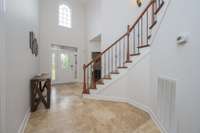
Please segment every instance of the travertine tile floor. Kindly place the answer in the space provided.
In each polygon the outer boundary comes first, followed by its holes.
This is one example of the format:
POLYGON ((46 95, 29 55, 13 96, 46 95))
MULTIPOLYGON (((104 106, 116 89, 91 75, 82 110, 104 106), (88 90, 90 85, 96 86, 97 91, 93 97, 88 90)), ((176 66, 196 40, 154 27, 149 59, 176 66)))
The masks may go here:
POLYGON ((52 104, 50 110, 45 110, 42 105, 37 112, 31 114, 31 116, 27 126, 24 133, 161 133, 150 118, 148 114, 142 111, 127 104, 123 103, 112 102, 100 101, 84 99, 81 96, 81 85, 76 83, 77 84, 72 84, 58 85, 53 87, 52 92, 52 104))

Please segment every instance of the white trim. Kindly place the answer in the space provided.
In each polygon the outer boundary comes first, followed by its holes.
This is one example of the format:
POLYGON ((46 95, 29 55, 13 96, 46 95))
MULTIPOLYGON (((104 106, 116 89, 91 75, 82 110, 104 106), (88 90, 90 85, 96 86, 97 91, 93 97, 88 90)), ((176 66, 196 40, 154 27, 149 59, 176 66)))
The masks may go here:
POLYGON ((159 129, 160 129, 161 133, 168 133, 162 124, 158 119, 154 112, 150 109, 151 108, 147 106, 135 101, 135 100, 128 98, 130 99, 126 98, 115 97, 109 96, 105 96, 99 95, 92 94, 88 95, 83 95, 83 98, 90 99, 101 100, 105 101, 120 102, 126 103, 130 104, 130 105, 138 108, 148 113, 153 121, 159 129))
POLYGON ((157 127, 159 127, 160 131, 163 133, 169 133, 167 131, 162 124, 158 119, 158 117, 154 114, 156 113, 152 113, 154 112, 149 108, 148 114, 150 115, 152 120, 153 120, 157 127))
POLYGON ((128 104, 129 104, 138 108, 148 113, 153 121, 159 129, 160 129, 161 133, 167 133, 166 129, 164 127, 158 119, 157 117, 150 107, 147 106, 137 102, 132 99, 129 99, 128 104))
POLYGON ((148 113, 149 113, 149 107, 145 105, 139 103, 134 100, 129 98, 128 102, 127 100, 128 104, 129 104, 142 110, 148 113))
POLYGON ((30 117, 31 112, 30 114, 30 109, 28 109, 22 122, 17 133, 24 133, 25 131, 25 129, 27 125, 28 121, 30 117))

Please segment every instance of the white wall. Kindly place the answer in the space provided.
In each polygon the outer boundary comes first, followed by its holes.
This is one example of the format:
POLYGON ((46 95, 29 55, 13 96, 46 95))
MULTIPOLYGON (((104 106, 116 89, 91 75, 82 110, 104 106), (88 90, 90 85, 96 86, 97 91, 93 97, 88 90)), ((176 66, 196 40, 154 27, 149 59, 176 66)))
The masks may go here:
POLYGON ((6 75, 5 70, 6 70, 5 67, 5 39, 4 18, 3 2, 1 0, 0 3, 0 69, 1 67, 0 72, 0 133, 1 133, 5 132, 5 128, 4 130, 5 124, 5 73, 6 75))
POLYGON ((29 48, 29 31, 34 30, 37 34, 38 29, 38 0, 19 0, 15 1, 11 0, 6 0, 6 9, 5 20, 6 32, 5 36, 6 44, 6 50, 4 50, 6 55, 6 67, 7 71, 6 76, 6 111, 6 133, 17 133, 24 118, 26 113, 30 108, 30 80, 33 76, 39 72, 39 58, 32 55, 31 51, 29 48))
POLYGON ((88 0, 86 7, 86 19, 87 35, 87 40, 91 40, 95 37, 101 34, 102 30, 102 17, 101 19, 102 13, 102 0, 88 0))
POLYGON ((101 50, 101 41, 100 40, 98 41, 90 41, 91 46, 90 51, 96 52, 100 52, 101 50))
POLYGON ((199 97, 200 91, 200 81, 199 83, 200 75, 200 70, 199 72, 200 64, 200 53, 199 51, 200 47, 199 43, 200 43, 199 37, 200 33, 198 26, 200 22, 200 15, 198 11, 200 2, 196 0, 189 0, 191 1, 183 0, 172 0, 164 20, 152 46, 151 70, 152 74, 151 81, 152 85, 151 94, 152 98, 151 107, 156 113, 157 109, 156 103, 157 93, 157 80, 158 76, 161 76, 171 78, 177 80, 176 102, 177 126, 179 133, 200 133, 200 127, 199 125, 200 121, 200 107, 199 103, 200 99, 199 97), (176 39, 179 33, 187 32, 189 35, 189 41, 186 45, 182 46, 176 46, 176 39))
POLYGON ((87 58, 87 62, 85 63, 87 63, 92 60, 92 52, 101 52, 101 36, 96 37, 99 39, 94 40, 96 39, 89 41, 88 40, 87 53, 88 53, 87 58))
POLYGON ((41 54, 40 59, 40 70, 43 74, 43 72, 50 73, 51 71, 51 44, 56 44, 69 46, 78 48, 78 70, 80 70, 78 76, 81 81, 82 79, 82 65, 85 59, 85 49, 86 51, 85 44, 85 9, 83 5, 81 4, 79 0, 63 0, 68 3, 72 10, 72 28, 70 29, 65 28, 58 26, 58 8, 60 3, 64 1, 61 0, 41 0, 40 3, 40 42, 41 46, 40 51, 41 54))
MULTIPOLYGON (((143 10, 146 6, 148 4, 149 0, 145 0, 141 8, 138 8, 136 1, 130 0, 117 1, 115 0, 101 0, 101 8, 91 8, 93 7, 97 7, 95 6, 97 2, 94 0, 93 2, 89 3, 88 2, 87 11, 87 20, 89 21, 87 25, 88 25, 87 30, 88 28, 88 37, 93 36, 99 33, 99 31, 101 32, 102 38, 101 47, 101 51, 102 51, 109 46, 115 41, 123 34, 127 31, 127 28, 128 24, 133 24, 135 20, 143 10), (102 19, 101 20, 97 22, 93 20, 100 20, 98 19, 102 19), (102 30, 97 30, 100 26, 102 30), (100 17, 97 15, 95 14, 100 14, 100 17)), ((149 60, 150 56, 134 67, 134 69, 130 71, 127 75, 122 78, 117 82, 116 81, 113 85, 109 86, 109 90, 101 93, 105 96, 122 97, 127 99, 131 98, 140 103, 145 105, 149 105, 149 70, 150 72, 149 60), (135 87, 130 87, 130 86, 134 86, 135 87)))
POLYGON ((121 72, 121 75, 116 75, 120 77, 121 78, 115 79, 114 78, 114 82, 109 85, 109 86, 98 93, 98 96, 105 97, 110 97, 114 99, 124 99, 127 101, 133 102, 134 103, 138 103, 142 105, 143 106, 149 106, 150 102, 149 103, 150 79, 150 56, 149 52, 145 52, 145 54, 144 54, 139 57, 135 58, 134 62, 133 63, 127 71, 121 72))
POLYGON ((141 8, 138 8, 137 3, 136 5, 136 0, 117 0, 119 1, 113 0, 102 0, 102 50, 106 48, 119 38, 123 34, 127 31, 127 26, 128 24, 132 25, 135 21, 136 19, 143 10, 144 6, 145 8, 148 2, 149 4, 149 0, 144 0, 144 2, 141 8))
POLYGON ((92 96, 98 96, 101 98, 107 98, 113 100, 118 100, 136 104, 140 104, 142 108, 144 108, 148 109, 150 103, 149 99, 150 99, 150 60, 151 59, 150 48, 148 48, 141 50, 140 56, 137 56, 130 58, 134 61, 130 64, 127 64, 128 68, 129 69, 119 69, 119 75, 111 75, 112 80, 104 80, 105 85, 101 86, 102 85, 97 85, 97 89, 96 91, 92 91, 91 94, 95 94, 92 96))
POLYGON ((85 7, 86 9, 86 32, 87 54, 87 58, 86 62, 87 64, 90 60, 91 62, 91 52, 98 51, 96 52, 100 52, 101 51, 101 39, 100 40, 100 41, 94 41, 95 38, 101 38, 101 34, 102 30, 102 22, 101 18, 102 10, 101 3, 102 5, 102 0, 88 0, 88 1, 85 7))
MULTIPOLYGON (((87 9, 88 35, 89 37, 94 36, 100 32, 102 36, 101 48, 101 52, 102 51, 109 46, 115 41, 123 34, 127 31, 127 28, 128 24, 133 24, 135 20, 143 10, 146 6, 149 1, 149 0, 144 1, 144 2, 141 8, 138 8, 138 7, 135 1, 131 0, 115 1, 117 0, 101 0, 101 8, 91 8, 93 7, 91 6, 96 7, 96 0, 92 1, 94 2, 88 3, 87 9), (97 30, 100 26, 101 30, 97 30), (99 20, 100 18, 100 21, 93 21, 95 20, 99 20)), ((140 63, 133 68, 128 74, 115 83, 108 87, 109 89, 102 92, 101 95, 106 96, 116 97, 128 99, 133 99, 139 103, 143 104, 144 105, 149 105, 149 74, 150 70, 149 65, 150 61, 150 57, 148 56, 140 63)))
MULTIPOLYGON (((148 95, 147 93, 142 92, 139 94, 137 89, 132 89, 129 94, 136 100, 139 98, 139 102, 146 104, 151 108, 157 116, 157 80, 158 76, 161 76, 171 78, 177 80, 176 105, 177 123, 177 127, 178 133, 200 133, 199 121, 200 123, 200 107, 198 103, 200 101, 199 97, 200 91, 199 89, 200 83, 198 82, 200 78, 200 74, 198 70, 200 66, 200 61, 198 60, 200 56, 199 48, 200 49, 199 41, 198 37, 200 33, 198 26, 200 19, 200 14, 198 13, 198 9, 199 1, 195 0, 190 1, 182 0, 172 0, 172 3, 170 5, 165 18, 163 22, 151 49, 152 56, 150 61, 151 73, 151 89, 149 90, 149 94, 148 103, 141 100, 142 96, 148 95), (175 41, 178 34, 183 32, 188 32, 190 36, 188 44, 184 46, 177 46, 175 41), (134 93, 138 95, 134 96, 134 93)), ((102 0, 102 11, 101 15, 102 21, 102 50, 107 47, 121 35, 125 32, 128 24, 132 24, 136 18, 145 6, 145 3, 142 8, 137 7, 133 0, 125 0, 121 1, 111 0, 102 0)), ((123 80, 118 84, 114 87, 123 86, 121 82, 123 82, 123 80)), ((115 93, 109 96, 120 96, 115 93)), ((118 94, 125 94, 120 92, 122 91, 120 89, 118 94)), ((134 78, 130 76, 129 78, 134 80, 134 78)), ((148 0, 143 2, 148 3, 148 0)), ((136 74, 139 76, 140 73, 136 74)))
POLYGON ((126 79, 126 85, 128 97, 129 99, 146 106, 149 106, 150 102, 149 103, 150 83, 150 54, 144 56, 142 60, 139 61, 137 65, 133 68, 133 70, 128 73, 126 79))
POLYGON ((103 50, 106 48, 123 34, 127 31, 127 25, 129 24, 133 24, 135 19, 136 19, 139 14, 138 13, 142 11, 145 6, 149 1, 150 0, 144 0, 144 2, 141 8, 138 8, 135 0, 117 0, 119 1, 113 0, 89 0, 87 4, 86 9, 87 35, 87 39, 89 40, 93 39, 96 35, 102 34, 102 43, 101 50, 103 50))

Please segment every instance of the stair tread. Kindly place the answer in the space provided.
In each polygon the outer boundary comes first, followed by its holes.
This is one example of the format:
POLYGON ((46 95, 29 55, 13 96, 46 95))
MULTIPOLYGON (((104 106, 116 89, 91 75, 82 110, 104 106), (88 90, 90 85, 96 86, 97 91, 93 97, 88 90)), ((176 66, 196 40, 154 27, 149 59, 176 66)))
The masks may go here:
POLYGON ((135 54, 130 54, 130 56, 137 56, 141 54, 139 53, 135 54))
POLYGON ((101 79, 97 81, 96 80, 96 84, 104 84, 103 79, 101 79))
POLYGON ((148 35, 147 39, 151 39, 152 35, 148 35))
POLYGON ((89 89, 94 90, 98 88, 94 88, 90 87, 89 89))
POLYGON ((162 1, 162 2, 155 12, 155 14, 156 14, 160 11, 164 4, 164 1, 162 1))
POLYGON ((117 68, 121 69, 125 69, 129 67, 126 66, 121 66, 117 68))
POLYGON ((99 82, 95 83, 99 85, 104 85, 104 83, 97 83, 99 82))
POLYGON ((126 63, 133 63, 131 62, 133 61, 130 60, 126 61, 126 63))
POLYGON ((150 47, 150 45, 148 44, 147 45, 143 45, 137 47, 139 48, 143 48, 150 47))
POLYGON ((111 74, 121 74, 118 72, 111 72, 111 74))
POLYGON ((111 80, 113 78, 109 77, 103 77, 104 80, 111 80))
POLYGON ((103 79, 111 79, 111 76, 109 75, 104 75, 103 79))
POLYGON ((153 24, 148 28, 151 29, 157 24, 157 23, 156 19, 153 24))

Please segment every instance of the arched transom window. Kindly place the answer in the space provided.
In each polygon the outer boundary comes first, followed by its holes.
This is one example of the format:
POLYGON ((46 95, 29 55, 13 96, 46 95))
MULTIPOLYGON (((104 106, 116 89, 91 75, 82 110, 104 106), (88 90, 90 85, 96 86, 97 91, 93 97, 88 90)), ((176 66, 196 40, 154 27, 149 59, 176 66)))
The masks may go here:
POLYGON ((58 20, 59 18, 58 22, 59 21, 58 25, 61 26, 69 28, 72 28, 72 23, 71 14, 71 10, 66 4, 62 4, 60 5, 59 6, 59 16, 58 20))

